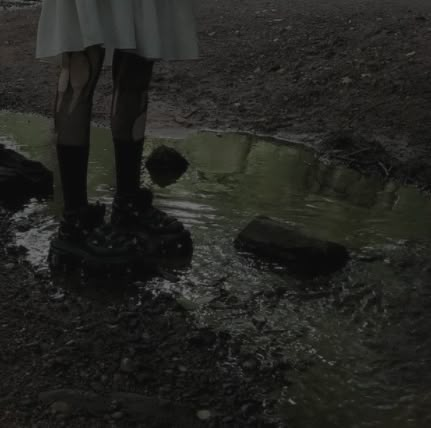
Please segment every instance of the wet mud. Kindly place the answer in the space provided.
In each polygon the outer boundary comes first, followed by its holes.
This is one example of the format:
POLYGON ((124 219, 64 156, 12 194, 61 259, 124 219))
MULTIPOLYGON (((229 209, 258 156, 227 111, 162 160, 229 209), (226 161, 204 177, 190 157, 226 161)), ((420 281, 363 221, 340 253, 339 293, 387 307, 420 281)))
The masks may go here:
MULTIPOLYGON (((430 4, 424 0, 389 0, 375 1, 332 0, 323 3, 315 0, 269 1, 264 4, 259 0, 248 0, 247 9, 240 0, 203 1, 197 3, 201 59, 193 62, 157 64, 150 97, 149 128, 157 130, 169 128, 229 129, 263 134, 282 135, 304 141, 304 136, 314 136, 307 142, 320 147, 326 157, 355 168, 363 173, 394 177, 404 183, 414 183, 428 188, 431 176, 431 155, 429 144, 431 118, 430 89, 430 4), (355 138, 343 147, 333 144, 321 146, 327 135, 352 133, 355 138)), ((57 66, 34 60, 36 29, 39 9, 4 11, 0 18, 0 109, 51 114, 57 75, 57 66)), ((108 124, 111 91, 110 69, 103 71, 95 99, 94 117, 97 122, 108 124)))

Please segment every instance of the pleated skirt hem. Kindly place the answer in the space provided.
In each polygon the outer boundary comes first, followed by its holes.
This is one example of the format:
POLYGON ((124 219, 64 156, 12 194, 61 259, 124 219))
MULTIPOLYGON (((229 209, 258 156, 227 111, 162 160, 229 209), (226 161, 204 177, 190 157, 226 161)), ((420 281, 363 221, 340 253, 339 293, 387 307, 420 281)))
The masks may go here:
POLYGON ((110 62, 114 50, 119 49, 133 52, 148 59, 159 60, 188 60, 198 58, 198 47, 192 0, 44 0, 39 23, 36 51, 36 57, 57 62, 62 53, 81 51, 88 47, 95 45, 103 45, 107 51, 106 63, 110 62))

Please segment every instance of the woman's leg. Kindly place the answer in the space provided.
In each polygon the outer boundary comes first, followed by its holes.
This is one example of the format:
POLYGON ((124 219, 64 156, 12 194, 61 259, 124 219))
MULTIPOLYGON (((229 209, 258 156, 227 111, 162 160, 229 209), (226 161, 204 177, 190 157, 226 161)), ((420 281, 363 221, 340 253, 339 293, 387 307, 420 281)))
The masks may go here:
POLYGON ((113 66, 114 91, 113 96, 111 120, 112 131, 115 149, 117 184, 117 189, 112 212, 112 223, 117 226, 136 227, 147 232, 153 232, 158 235, 177 235, 184 232, 183 225, 174 218, 153 207, 152 202, 152 192, 146 189, 140 189, 140 182, 143 146, 145 136, 148 101, 148 93, 154 63, 136 55, 122 51, 116 51, 114 55, 113 66))
POLYGON ((101 46, 93 46, 81 52, 63 53, 62 68, 59 80, 55 105, 55 119, 56 145, 64 202, 64 212, 74 212, 88 205, 87 194, 87 176, 91 117, 94 91, 102 68, 105 52, 101 46))
POLYGON ((130 196, 136 194, 140 187, 140 181, 143 147, 146 125, 148 102, 148 93, 154 62, 127 52, 116 50, 113 59, 113 80, 114 86, 111 115, 111 124, 115 150, 117 185, 117 197, 130 196))
POLYGON ((132 234, 141 242, 145 242, 144 248, 150 248, 156 254, 165 257, 169 252, 173 255, 181 251, 182 255, 191 253, 192 247, 190 235, 178 220, 155 208, 152 203, 152 192, 146 188, 140 189, 140 183, 143 147, 145 135, 148 103, 148 92, 153 70, 153 62, 133 54, 122 51, 115 51, 113 62, 113 72, 114 88, 112 105, 111 122, 115 151, 116 162, 117 188, 111 215, 111 222, 117 228, 132 234))

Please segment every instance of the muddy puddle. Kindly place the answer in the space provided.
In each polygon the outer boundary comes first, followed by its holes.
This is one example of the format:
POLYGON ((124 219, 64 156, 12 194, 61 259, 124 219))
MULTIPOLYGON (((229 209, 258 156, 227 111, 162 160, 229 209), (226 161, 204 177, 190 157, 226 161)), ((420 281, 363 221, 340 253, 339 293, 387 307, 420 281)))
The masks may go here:
MULTIPOLYGON (((279 377, 267 380, 266 400, 276 403, 276 416, 283 418, 280 426, 301 427, 431 427, 431 343, 428 332, 431 321, 430 267, 427 263, 428 248, 426 241, 431 239, 431 223, 426 213, 431 213, 431 199, 414 189, 364 177, 352 170, 324 165, 309 151, 299 146, 278 143, 243 135, 207 133, 198 133, 181 140, 149 139, 146 144, 146 155, 161 144, 176 148, 190 161, 190 169, 174 184, 165 188, 152 183, 147 172, 143 172, 143 181, 152 186, 159 206, 181 219, 192 232, 195 248, 193 263, 187 271, 179 273, 179 281, 174 283, 163 279, 154 279, 139 286, 174 293, 195 317, 196 323, 227 331, 242 341, 244 358, 264 371, 266 367, 280 366, 279 377), (258 268, 234 250, 232 243, 238 231, 258 213, 273 217, 305 230, 312 235, 342 243, 354 252, 367 256, 355 257, 346 269, 331 278, 301 281, 272 269, 258 268)), ((46 258, 49 241, 56 228, 59 204, 57 200, 44 202, 32 201, 15 215, 16 242, 28 250, 28 259, 42 274, 47 272, 46 258)), ((50 122, 43 117, 0 112, 0 143, 13 146, 51 168, 55 165, 50 136, 50 122)), ((114 162, 108 129, 93 128, 89 183, 91 198, 110 204, 114 183, 114 162)))

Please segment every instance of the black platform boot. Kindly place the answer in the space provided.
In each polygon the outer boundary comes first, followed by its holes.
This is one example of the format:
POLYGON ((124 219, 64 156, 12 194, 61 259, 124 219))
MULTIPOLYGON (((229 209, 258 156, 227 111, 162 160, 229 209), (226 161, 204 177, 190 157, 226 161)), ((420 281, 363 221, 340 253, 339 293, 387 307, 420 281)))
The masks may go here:
POLYGON ((49 260, 51 267, 57 267, 61 265, 65 265, 75 266, 83 263, 95 266, 105 267, 131 264, 137 260, 139 254, 136 243, 131 239, 124 236, 120 235, 107 226, 104 221, 105 209, 103 205, 98 204, 94 205, 88 205, 72 211, 65 211, 58 230, 57 236, 52 240, 50 250, 49 260))
POLYGON ((113 203, 111 218, 111 223, 115 229, 137 235, 138 239, 149 240, 152 244, 153 248, 157 248, 159 255, 164 256, 166 255, 190 253, 192 249, 192 243, 190 234, 178 220, 153 206, 153 193, 149 190, 144 188, 131 195, 116 196, 113 203))

